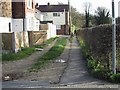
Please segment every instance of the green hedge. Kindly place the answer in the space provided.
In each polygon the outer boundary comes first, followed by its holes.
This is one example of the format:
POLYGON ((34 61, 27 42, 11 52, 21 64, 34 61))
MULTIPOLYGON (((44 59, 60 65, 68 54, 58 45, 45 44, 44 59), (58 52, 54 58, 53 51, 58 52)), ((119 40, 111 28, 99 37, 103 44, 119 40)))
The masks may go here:
POLYGON ((96 62, 98 61, 94 59, 89 51, 89 50, 86 46, 84 41, 83 43, 83 40, 78 37, 78 38, 80 45, 80 46, 82 49, 83 54, 87 61, 87 66, 90 73, 90 74, 96 78, 97 78, 111 82, 116 83, 120 83, 120 73, 114 74, 112 74, 112 71, 108 69, 105 69, 104 66, 105 65, 103 65, 98 62, 96 62))

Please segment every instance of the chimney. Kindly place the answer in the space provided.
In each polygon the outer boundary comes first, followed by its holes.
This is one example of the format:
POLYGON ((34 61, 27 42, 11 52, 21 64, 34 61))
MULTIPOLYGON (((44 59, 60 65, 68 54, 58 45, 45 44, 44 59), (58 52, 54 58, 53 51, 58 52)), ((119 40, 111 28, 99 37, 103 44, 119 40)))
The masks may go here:
POLYGON ((36 3, 35 8, 38 8, 38 3, 36 3))
POLYGON ((48 4, 47 2, 48 6, 50 5, 49 1, 48 4))

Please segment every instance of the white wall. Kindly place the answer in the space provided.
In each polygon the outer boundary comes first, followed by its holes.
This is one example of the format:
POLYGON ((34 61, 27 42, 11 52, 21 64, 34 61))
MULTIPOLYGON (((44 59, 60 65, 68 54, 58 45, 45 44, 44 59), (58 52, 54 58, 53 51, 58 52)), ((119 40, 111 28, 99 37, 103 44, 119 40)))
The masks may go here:
POLYGON ((34 26, 33 31, 39 31, 39 27, 40 23, 39 20, 35 19, 34 20, 34 26))
POLYGON ((56 25, 51 24, 53 23, 48 23, 48 25, 47 35, 47 39, 48 39, 52 37, 55 37, 56 35, 56 25))
POLYGON ((11 32, 12 30, 12 19, 10 18, 4 17, 0 17, 0 33, 10 32, 9 31, 9 23, 11 23, 11 32))
POLYGON ((13 32, 22 32, 23 30, 23 19, 12 19, 12 22, 13 32))
POLYGON ((34 13, 30 13, 28 12, 26 13, 25 22, 25 31, 40 31, 39 30, 37 26, 39 21, 37 20, 36 19, 34 15, 34 13), (38 30, 36 30, 36 29, 37 29, 38 30))
MULTIPOLYGON (((43 20, 46 21, 53 21, 53 24, 58 25, 65 25, 65 12, 60 12, 60 16, 53 16, 53 12, 46 12, 41 13, 43 14, 43 20)), ((54 13, 58 13, 56 12, 54 12, 54 13)))
POLYGON ((40 11, 36 9, 35 12, 35 16, 38 20, 43 21, 43 15, 40 11))

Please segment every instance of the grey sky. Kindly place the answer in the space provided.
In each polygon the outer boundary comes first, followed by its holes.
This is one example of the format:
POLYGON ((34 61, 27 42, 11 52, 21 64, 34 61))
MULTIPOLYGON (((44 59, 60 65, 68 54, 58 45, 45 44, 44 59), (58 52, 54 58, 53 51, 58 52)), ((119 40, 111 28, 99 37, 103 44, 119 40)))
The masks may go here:
MULTIPOLYGON (((101 6, 106 7, 109 11, 110 9, 110 15, 111 13, 111 9, 112 7, 111 6, 112 0, 70 0, 71 5, 76 8, 78 12, 83 13, 84 13, 84 7, 83 9, 84 5, 85 2, 90 2, 92 6, 91 9, 91 13, 94 13, 95 9, 99 6, 101 6)), ((39 5, 45 4, 45 5, 49 2, 52 4, 58 4, 58 2, 63 2, 61 3, 67 4, 68 2, 68 0, 37 0, 35 1, 39 3, 39 5)), ((120 1, 120 0, 114 0, 115 2, 115 15, 117 18, 118 14, 118 1, 120 1)))

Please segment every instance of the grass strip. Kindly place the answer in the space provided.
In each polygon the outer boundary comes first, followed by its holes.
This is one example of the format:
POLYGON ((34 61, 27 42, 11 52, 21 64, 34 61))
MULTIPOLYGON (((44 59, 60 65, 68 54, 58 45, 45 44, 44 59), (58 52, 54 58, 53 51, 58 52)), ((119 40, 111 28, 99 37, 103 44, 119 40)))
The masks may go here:
POLYGON ((36 51, 35 48, 43 48, 47 45, 49 44, 56 39, 58 38, 56 36, 55 38, 51 38, 46 41, 45 40, 45 44, 44 42, 45 46, 41 45, 36 45, 32 47, 22 48, 21 51, 20 51, 16 53, 6 53, 8 54, 3 53, 2 56, 2 60, 3 62, 8 61, 13 61, 20 60, 21 59, 29 56, 36 51))
POLYGON ((53 60, 59 56, 60 56, 63 51, 66 44, 66 38, 59 38, 56 43, 50 50, 37 60, 38 61, 34 64, 33 65, 30 69, 27 70, 30 72, 36 72, 48 62, 48 61, 53 60))

